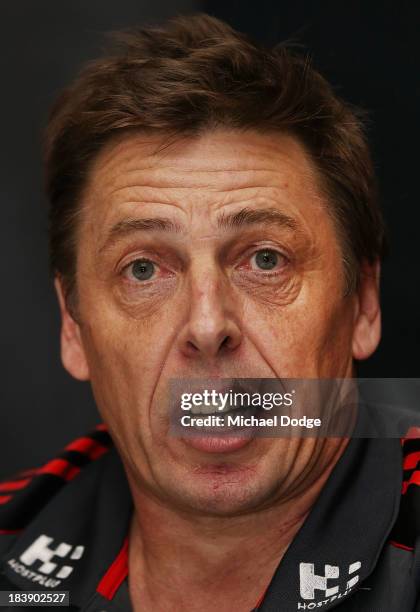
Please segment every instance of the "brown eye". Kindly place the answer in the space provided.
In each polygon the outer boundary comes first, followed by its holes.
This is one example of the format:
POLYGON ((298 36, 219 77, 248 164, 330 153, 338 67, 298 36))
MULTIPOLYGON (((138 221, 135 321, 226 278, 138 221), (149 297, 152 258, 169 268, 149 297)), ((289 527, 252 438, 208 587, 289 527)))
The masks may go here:
POLYGON ((275 268, 278 264, 280 262, 281 256, 278 252, 270 249, 263 249, 265 250, 260 250, 255 253, 252 259, 255 266, 262 270, 271 270, 275 268))
POLYGON ((155 264, 151 261, 142 259, 138 259, 131 264, 131 270, 132 274, 137 280, 141 281, 145 281, 150 279, 154 275, 155 271, 155 264))

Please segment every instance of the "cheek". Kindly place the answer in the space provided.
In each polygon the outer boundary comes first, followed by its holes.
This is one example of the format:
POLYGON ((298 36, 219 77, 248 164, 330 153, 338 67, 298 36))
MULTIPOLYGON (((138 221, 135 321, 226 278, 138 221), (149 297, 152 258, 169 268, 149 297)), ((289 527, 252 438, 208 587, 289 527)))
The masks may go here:
POLYGON ((93 292, 81 302, 82 333, 83 343, 90 370, 92 388, 98 405, 101 410, 111 414, 119 413, 122 419, 133 411, 143 420, 147 414, 149 403, 172 342, 176 322, 171 322, 171 313, 156 312, 146 317, 132 317, 123 309, 117 308, 110 299, 98 299, 99 292, 93 292))
POLYGON ((304 287, 294 302, 283 307, 272 308, 268 310, 255 303, 247 304, 246 332, 251 338, 260 353, 269 364, 275 375, 279 377, 344 377, 351 355, 351 344, 353 324, 353 308, 350 300, 341 298, 341 291, 336 287, 319 292, 304 287), (254 321, 250 326, 248 321, 254 321))

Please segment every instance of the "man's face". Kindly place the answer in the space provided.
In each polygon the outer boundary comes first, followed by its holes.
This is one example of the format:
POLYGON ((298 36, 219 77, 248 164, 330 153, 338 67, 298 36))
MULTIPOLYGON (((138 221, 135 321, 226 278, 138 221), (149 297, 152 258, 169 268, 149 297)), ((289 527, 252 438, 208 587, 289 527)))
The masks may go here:
POLYGON ((95 160, 83 198, 77 242, 78 321, 63 337, 63 357, 66 367, 78 378, 90 378, 98 407, 117 444, 131 481, 164 502, 191 510, 225 515, 266 505, 295 488, 300 476, 324 447, 321 439, 254 438, 235 450, 212 453, 194 447, 169 433, 167 402, 168 380, 185 378, 333 378, 351 376, 355 328, 359 305, 356 296, 345 297, 342 255, 335 228, 310 161, 299 143, 289 136, 219 131, 180 141, 156 153, 160 138, 134 135, 108 145, 95 160))

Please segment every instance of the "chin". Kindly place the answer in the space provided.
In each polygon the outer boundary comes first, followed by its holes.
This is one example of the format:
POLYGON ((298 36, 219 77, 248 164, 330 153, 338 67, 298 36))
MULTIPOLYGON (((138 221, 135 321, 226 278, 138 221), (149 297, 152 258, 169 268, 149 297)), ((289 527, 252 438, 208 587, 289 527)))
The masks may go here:
POLYGON ((255 470, 233 470, 220 466, 208 466, 199 468, 182 479, 182 486, 174 490, 174 481, 172 481, 172 493, 187 510, 210 516, 227 516, 242 514, 269 504, 269 500, 273 498, 273 493, 276 489, 276 482, 271 486, 267 483, 262 483, 255 470))

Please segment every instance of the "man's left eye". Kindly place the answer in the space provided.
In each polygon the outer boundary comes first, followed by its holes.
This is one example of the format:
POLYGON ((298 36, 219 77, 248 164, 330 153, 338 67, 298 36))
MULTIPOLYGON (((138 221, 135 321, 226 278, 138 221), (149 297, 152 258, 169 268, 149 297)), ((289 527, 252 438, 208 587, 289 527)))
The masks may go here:
POLYGON ((269 271, 274 269, 285 264, 286 260, 285 256, 278 252, 272 249, 261 249, 254 253, 254 254, 251 258, 251 266, 254 270, 258 270, 269 271))

